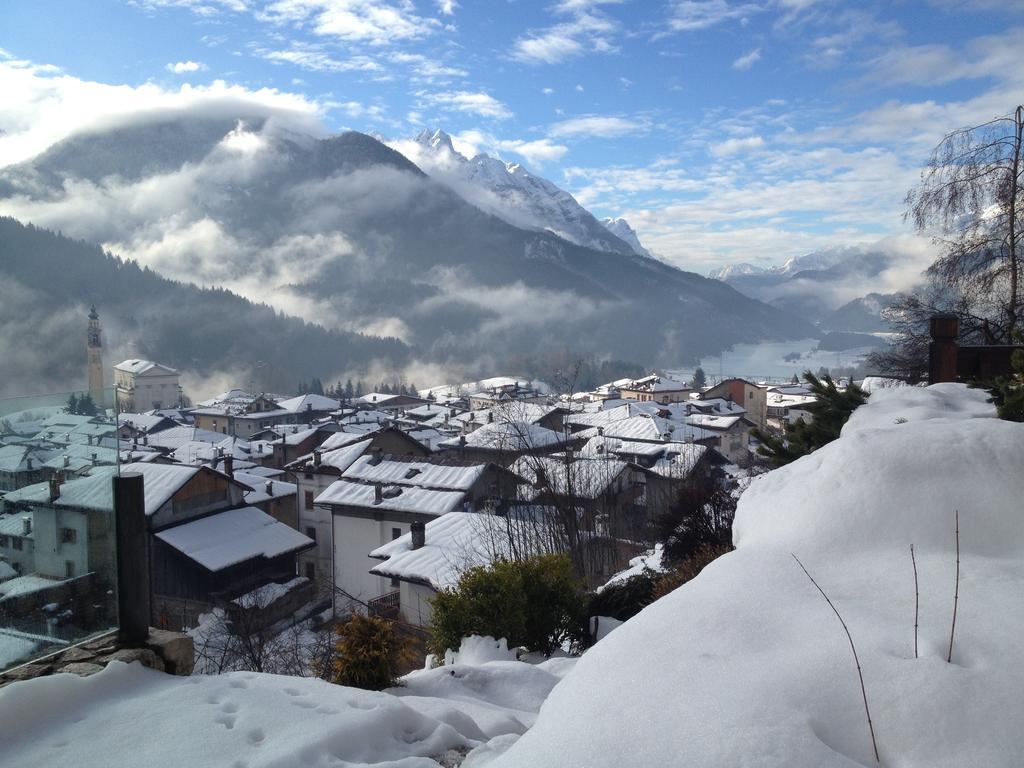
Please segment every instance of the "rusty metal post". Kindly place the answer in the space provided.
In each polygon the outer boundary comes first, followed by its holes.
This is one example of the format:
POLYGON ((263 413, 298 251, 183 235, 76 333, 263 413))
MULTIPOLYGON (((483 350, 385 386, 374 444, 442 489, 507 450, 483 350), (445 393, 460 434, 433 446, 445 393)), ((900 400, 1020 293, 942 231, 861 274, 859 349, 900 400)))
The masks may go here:
POLYGON ((959 331, 959 322, 956 315, 948 314, 933 315, 930 321, 930 333, 932 340, 929 347, 929 384, 958 381, 958 350, 957 339, 959 331))
POLYGON ((143 475, 139 473, 126 473, 113 478, 116 525, 116 547, 118 618, 120 640, 127 645, 143 644, 148 639, 151 615, 150 570, 147 523, 145 512, 143 475))

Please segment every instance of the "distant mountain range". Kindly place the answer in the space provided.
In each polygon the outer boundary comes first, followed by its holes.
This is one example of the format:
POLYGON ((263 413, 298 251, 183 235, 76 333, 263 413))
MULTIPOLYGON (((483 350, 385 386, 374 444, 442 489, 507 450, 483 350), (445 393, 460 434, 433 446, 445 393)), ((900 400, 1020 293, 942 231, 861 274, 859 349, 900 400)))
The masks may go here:
POLYGON ((881 293, 870 289, 887 285, 908 291, 920 278, 920 264, 916 270, 903 252, 878 248, 848 247, 826 249, 790 259, 780 266, 767 268, 747 263, 737 263, 712 272, 709 276, 727 283, 746 295, 763 301, 814 324, 824 331, 870 333, 891 330, 880 315, 897 297, 897 292, 881 293))
MULTIPOLYGON (((685 272, 638 253, 623 224, 602 225, 562 190, 520 168, 484 158, 454 160, 467 181, 461 188, 431 176, 407 158, 367 135, 351 132, 319 139, 257 114, 206 118, 179 113, 156 113, 122 126, 71 136, 29 162, 0 170, 0 213, 96 243, 172 279, 227 288, 277 308, 275 322, 291 322, 280 311, 334 330, 296 331, 288 358, 276 348, 281 335, 264 334, 264 320, 254 321, 249 332, 257 340, 230 357, 296 365, 296 375, 319 356, 316 375, 329 376, 378 355, 389 360, 416 359, 440 364, 469 362, 493 371, 511 357, 561 350, 661 365, 693 361, 739 342, 804 338, 815 332, 807 323, 741 294, 725 283, 685 272), (534 217, 534 225, 509 223, 519 215, 534 217), (490 204, 475 190, 488 190, 490 204)), ((106 300, 147 322, 124 328, 140 351, 174 365, 187 358, 170 329, 202 321, 203 311, 176 316, 163 296, 169 287, 152 274, 145 290, 124 283, 125 267, 105 273, 106 300)), ((38 293, 42 306, 103 301, 93 280, 54 296, 44 272, 22 270, 17 277, 25 290, 38 293)), ((449 152, 450 143, 437 133, 425 138, 432 152, 449 152)), ((216 352, 196 357, 205 370, 215 362, 216 352)))

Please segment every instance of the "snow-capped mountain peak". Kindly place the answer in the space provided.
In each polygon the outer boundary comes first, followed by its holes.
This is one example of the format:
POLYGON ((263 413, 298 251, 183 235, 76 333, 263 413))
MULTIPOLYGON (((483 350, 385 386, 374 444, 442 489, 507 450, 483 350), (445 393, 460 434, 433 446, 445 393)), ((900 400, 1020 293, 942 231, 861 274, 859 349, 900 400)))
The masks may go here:
POLYGON ((629 223, 624 218, 615 218, 607 217, 601 220, 602 225, 617 237, 625 242, 639 255, 650 257, 652 256, 650 252, 640 241, 637 233, 629 223))
POLYGON ((445 184, 473 205, 518 227, 540 231, 547 231, 576 244, 601 250, 625 254, 649 255, 632 233, 634 242, 624 238, 614 229, 607 228, 577 202, 573 196, 553 183, 531 172, 519 162, 508 162, 484 153, 468 158, 455 149, 451 137, 441 129, 424 129, 413 140, 393 142, 391 146, 404 154, 430 176, 445 184))
POLYGON ((446 150, 454 155, 458 155, 453 145, 451 136, 441 129, 437 129, 432 132, 428 129, 424 129, 416 136, 415 141, 419 144, 423 145, 437 151, 442 151, 446 150))

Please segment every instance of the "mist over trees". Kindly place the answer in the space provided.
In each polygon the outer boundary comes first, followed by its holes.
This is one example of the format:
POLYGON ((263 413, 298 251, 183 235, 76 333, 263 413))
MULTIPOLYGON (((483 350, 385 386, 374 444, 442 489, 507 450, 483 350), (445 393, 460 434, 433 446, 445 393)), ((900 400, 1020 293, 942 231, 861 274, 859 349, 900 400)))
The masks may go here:
POLYGON ((95 303, 101 314, 107 369, 117 362, 113 357, 151 357, 176 368, 210 372, 234 368, 249 371, 262 361, 255 373, 265 389, 293 389, 296 376, 311 376, 329 365, 339 370, 381 361, 400 368, 409 358, 409 350, 401 341, 327 329, 286 315, 268 306, 255 304, 225 290, 204 288, 165 279, 150 270, 118 258, 95 246, 0 216, 0 323, 5 329, 0 351, 5 359, 5 376, 0 386, 0 394, 81 388, 85 377, 85 329, 89 303, 95 303))

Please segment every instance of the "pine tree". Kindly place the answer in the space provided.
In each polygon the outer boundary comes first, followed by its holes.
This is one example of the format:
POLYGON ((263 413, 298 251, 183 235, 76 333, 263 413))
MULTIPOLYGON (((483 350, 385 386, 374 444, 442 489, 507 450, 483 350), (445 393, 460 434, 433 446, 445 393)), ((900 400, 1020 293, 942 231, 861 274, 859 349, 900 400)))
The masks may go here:
POLYGON ((71 393, 68 398, 67 406, 65 407, 65 411, 70 414, 78 414, 78 399, 75 393, 71 393))
POLYGON ((344 396, 346 400, 351 400, 355 393, 355 389, 351 378, 347 378, 344 388, 344 396))
POLYGON ((693 382, 692 382, 694 389, 703 389, 706 385, 706 375, 701 367, 697 367, 694 372, 693 377, 693 382))
POLYGON ((324 391, 323 386, 321 380, 317 377, 313 377, 310 387, 310 393, 318 395, 323 395, 324 391))
POLYGON ((852 383, 844 390, 839 390, 829 375, 820 378, 807 370, 803 377, 818 400, 805 408, 812 416, 810 423, 800 420, 786 424, 784 435, 780 438, 755 429, 752 434, 762 443, 757 452, 775 466, 781 466, 809 453, 838 438, 843 426, 855 409, 866 402, 868 394, 852 383))

